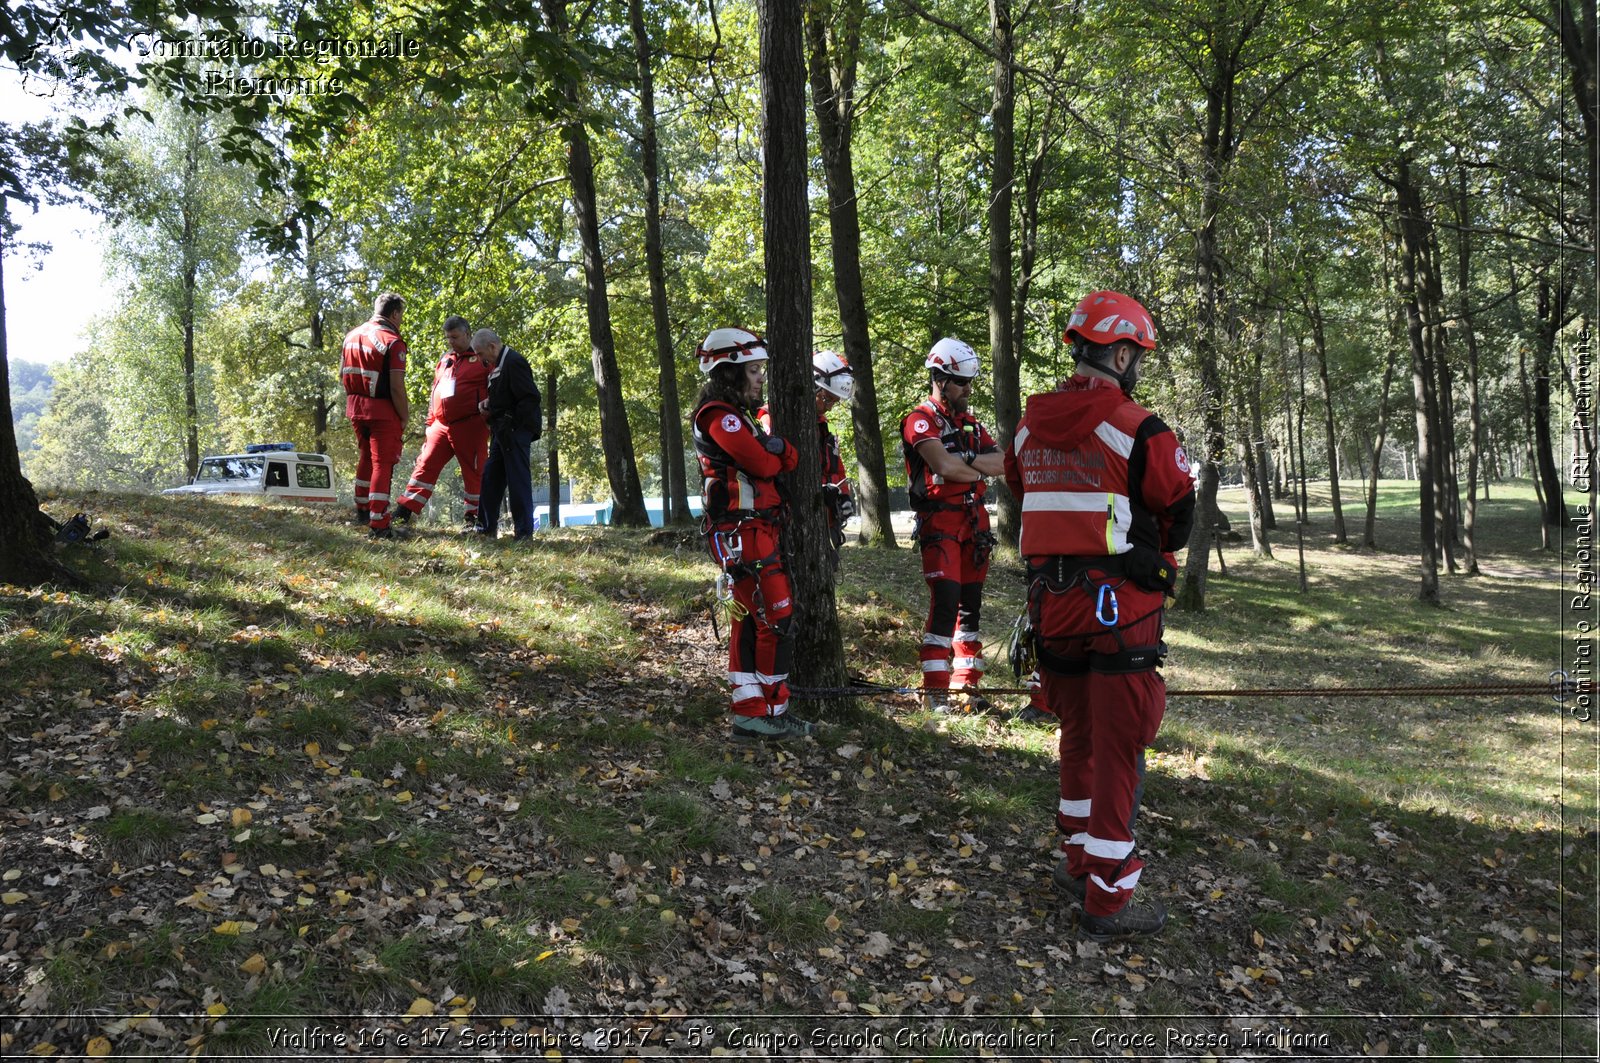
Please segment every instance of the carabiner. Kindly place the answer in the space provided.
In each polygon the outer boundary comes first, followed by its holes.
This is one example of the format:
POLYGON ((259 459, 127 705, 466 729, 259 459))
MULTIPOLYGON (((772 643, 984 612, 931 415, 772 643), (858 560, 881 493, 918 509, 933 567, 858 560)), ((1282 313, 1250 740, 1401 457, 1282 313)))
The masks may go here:
POLYGON ((1119 614, 1118 600, 1113 588, 1110 584, 1101 584, 1098 588, 1095 611, 1096 618, 1104 627, 1114 627, 1118 624, 1119 614), (1106 607, 1108 601, 1110 606, 1108 619, 1106 607))

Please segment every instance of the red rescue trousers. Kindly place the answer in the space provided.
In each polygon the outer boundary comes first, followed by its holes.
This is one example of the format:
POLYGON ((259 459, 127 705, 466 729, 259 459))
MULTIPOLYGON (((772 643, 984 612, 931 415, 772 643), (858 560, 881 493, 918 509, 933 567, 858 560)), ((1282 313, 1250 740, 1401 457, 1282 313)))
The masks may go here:
POLYGON ((714 560, 733 576, 728 673, 732 714, 747 717, 777 716, 786 712, 790 695, 787 680, 791 668, 793 647, 793 605, 790 584, 779 554, 778 528, 767 520, 754 519, 713 531, 708 547, 714 560))
POLYGON ((1157 670, 1117 671, 1117 652, 1158 646, 1162 632, 1163 595, 1090 570, 1088 581, 1055 591, 1037 581, 1030 592, 1030 607, 1041 644, 1040 669, 1046 706, 1059 718, 1060 796, 1056 823, 1066 839, 1061 846, 1073 876, 1088 876, 1085 912, 1107 916, 1120 910, 1130 901, 1144 865, 1134 854, 1133 825, 1142 778, 1143 752, 1156 735, 1165 709, 1166 687, 1157 670), (1098 600, 1099 585, 1109 585, 1116 598, 1116 621, 1108 627, 1096 616, 1109 617, 1110 603, 1098 600))
POLYGON ((472 415, 450 425, 439 419, 428 426, 424 447, 417 460, 403 495, 397 504, 419 514, 431 498, 439 476, 452 458, 457 459, 462 479, 465 519, 469 523, 476 523, 483 470, 488 450, 488 426, 483 417, 472 415))
POLYGON ((983 587, 988 569, 986 550, 976 546, 975 535, 990 528, 986 510, 976 506, 976 527, 967 510, 924 513, 917 522, 924 579, 929 586, 930 602, 920 653, 924 689, 977 688, 985 670, 980 632, 983 587))
POLYGON ((390 524, 389 504, 393 470, 401 455, 403 425, 397 417, 353 420, 358 459, 353 483, 355 508, 368 512, 370 526, 375 529, 387 528, 390 524))

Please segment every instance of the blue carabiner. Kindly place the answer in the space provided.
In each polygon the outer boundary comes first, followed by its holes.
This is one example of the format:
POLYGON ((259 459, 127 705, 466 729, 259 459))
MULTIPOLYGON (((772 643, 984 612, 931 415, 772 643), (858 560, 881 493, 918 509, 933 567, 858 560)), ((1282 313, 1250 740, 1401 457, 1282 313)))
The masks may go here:
POLYGON ((1119 612, 1118 600, 1113 588, 1110 584, 1101 584, 1098 589, 1095 612, 1096 618, 1103 626, 1114 627, 1118 624, 1119 612), (1107 615, 1106 606, 1108 601, 1110 606, 1109 619, 1107 615))

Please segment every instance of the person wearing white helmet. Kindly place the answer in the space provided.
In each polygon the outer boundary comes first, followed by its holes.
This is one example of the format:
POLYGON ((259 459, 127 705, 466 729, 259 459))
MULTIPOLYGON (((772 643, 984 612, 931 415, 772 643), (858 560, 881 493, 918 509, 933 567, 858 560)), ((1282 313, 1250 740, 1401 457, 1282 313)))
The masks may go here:
POLYGON ((994 540, 984 502, 987 477, 1003 473, 1002 455, 989 432, 969 411, 969 399, 979 368, 979 358, 968 344, 946 337, 934 344, 925 361, 931 377, 931 395, 902 419, 901 434, 912 508, 917 518, 914 538, 920 545, 923 573, 931 595, 920 655, 927 706, 933 712, 990 711, 989 703, 977 691, 984 669, 980 628, 983 588, 994 540), (950 690, 961 692, 953 700, 950 690))
POLYGON ((1058 827, 1065 839, 1053 880, 1082 904, 1079 935, 1099 942, 1155 934, 1167 921, 1160 902, 1133 903, 1144 863, 1135 855, 1134 832, 1143 780, 1143 752, 1155 735, 1165 711, 1165 687, 1160 673, 1165 596, 1173 590, 1176 551, 1186 544, 1196 508, 1189 460, 1172 430, 1130 397, 1144 357, 1157 343, 1151 317, 1136 300, 1115 291, 1096 291, 1085 297, 1070 316, 1064 339, 1071 344, 1077 371, 1056 391, 1031 397, 1004 462, 1006 482, 1021 504, 1020 546, 1029 576, 1029 610, 1046 704, 1060 721, 1058 827))
POLYGON ((788 712, 789 690, 787 683, 793 652, 793 600, 779 545, 785 500, 776 478, 796 467, 799 453, 789 442, 766 431, 753 411, 761 406, 768 355, 762 337, 741 328, 714 329, 696 349, 700 367, 707 377, 691 417, 692 435, 703 478, 704 532, 710 554, 722 570, 718 583, 719 595, 726 595, 731 616, 728 674, 734 740, 770 741, 809 736, 815 727, 788 712))
MULTIPOLYGON (((818 430, 818 448, 823 496, 829 515, 831 559, 836 570, 839 562, 839 551, 844 541, 844 524, 855 515, 856 510, 837 440, 828 426, 827 415, 839 402, 850 399, 854 383, 853 371, 844 357, 835 351, 823 350, 814 353, 812 360, 818 430)), ((758 415, 763 427, 771 432, 770 412, 763 406, 758 415)))

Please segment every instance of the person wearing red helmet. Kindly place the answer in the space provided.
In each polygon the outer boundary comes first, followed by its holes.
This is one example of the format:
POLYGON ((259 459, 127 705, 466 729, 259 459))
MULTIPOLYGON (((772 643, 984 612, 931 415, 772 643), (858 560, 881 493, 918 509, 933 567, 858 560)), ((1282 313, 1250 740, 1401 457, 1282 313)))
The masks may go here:
POLYGON ((761 405, 768 354, 762 337, 743 329, 722 328, 712 331, 696 350, 700 367, 707 377, 691 417, 692 435, 703 478, 703 529, 711 556, 722 569, 717 586, 731 613, 728 678, 731 689, 732 737, 737 740, 774 741, 814 734, 815 727, 788 712, 789 690, 787 683, 793 652, 793 599, 779 543, 785 500, 776 478, 797 467, 798 451, 784 439, 767 433, 754 413, 761 405))
MULTIPOLYGON (((844 542, 844 525, 856 512, 838 441, 829 428, 827 416, 838 403, 849 399, 853 391, 853 371, 843 356, 832 350, 816 351, 812 358, 818 433, 818 449, 822 490, 829 517, 830 549, 833 566, 837 569, 840 549, 844 542)), ((764 405, 757 414, 764 431, 771 432, 771 422, 769 410, 764 405)))
POLYGON ((357 523, 368 523, 371 537, 379 539, 393 538, 389 505, 393 470, 400 457, 403 435, 410 411, 404 383, 407 346, 399 331, 406 303, 400 295, 386 292, 375 299, 373 319, 347 333, 342 344, 340 380, 347 395, 346 413, 356 436, 358 460, 353 485, 357 523))
POLYGON ((949 337, 935 342, 925 362, 931 376, 931 395, 901 420, 902 446, 923 571, 931 595, 920 653, 923 684, 930 712, 989 711, 989 702, 976 692, 984 671, 980 625, 984 582, 994 541, 984 500, 986 477, 1003 473, 1002 456, 989 432, 969 411, 968 404, 980 361, 970 345, 949 337), (950 690, 962 692, 953 701, 950 690))
POLYGON ((461 316, 449 316, 444 323, 444 334, 448 348, 437 364, 426 420, 426 440, 393 517, 402 524, 421 512, 430 499, 440 475, 451 460, 457 460, 462 480, 466 529, 476 529, 483 470, 488 454, 489 430, 480 403, 487 399, 490 366, 471 349, 471 325, 461 316))
POLYGON ((1133 831, 1142 789, 1144 750, 1155 736, 1165 709, 1165 687, 1160 672, 1165 597, 1172 592, 1176 569, 1173 553, 1186 545, 1196 505, 1187 455, 1170 428, 1130 397, 1144 356, 1157 345, 1151 317, 1138 302, 1120 292, 1096 291, 1085 297, 1072 312, 1064 337, 1075 358, 1076 372, 1054 392, 1032 396, 1004 459, 1006 482, 1022 505, 1020 549, 1028 569, 1030 614, 1046 703, 1060 720, 1058 827, 1065 837, 1053 880, 1082 904, 1079 935, 1098 942, 1158 933, 1167 914, 1160 902, 1133 903, 1143 866, 1136 854, 1133 831))

